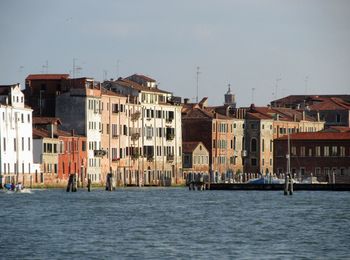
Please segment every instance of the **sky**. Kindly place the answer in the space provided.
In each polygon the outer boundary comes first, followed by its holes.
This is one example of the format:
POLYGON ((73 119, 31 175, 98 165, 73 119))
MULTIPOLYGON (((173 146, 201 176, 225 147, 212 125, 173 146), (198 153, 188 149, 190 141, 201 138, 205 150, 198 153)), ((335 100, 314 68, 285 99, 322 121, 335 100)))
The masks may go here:
POLYGON ((40 0, 1 0, 0 7, 0 84, 24 83, 25 77, 30 74, 45 73, 69 73, 73 77, 73 59, 75 64, 74 77, 92 77, 99 81, 112 78, 126 77, 135 73, 146 75, 158 81, 159 88, 170 91, 175 95, 195 101, 198 74, 199 99, 208 96, 210 105, 222 105, 229 83, 239 106, 247 106, 253 103, 264 106, 274 99, 293 94, 350 94, 350 1, 344 0, 179 0, 62 0, 58 1, 40 0))

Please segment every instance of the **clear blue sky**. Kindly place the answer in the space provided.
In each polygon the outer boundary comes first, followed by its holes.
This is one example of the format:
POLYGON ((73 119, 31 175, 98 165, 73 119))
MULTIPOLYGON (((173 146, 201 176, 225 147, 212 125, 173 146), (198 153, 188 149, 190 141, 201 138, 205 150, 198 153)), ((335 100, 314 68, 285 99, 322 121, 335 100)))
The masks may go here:
POLYGON ((278 82, 277 97, 293 94, 312 94, 350 94, 350 1, 328 0, 238 0, 192 0, 143 0, 105 0, 68 0, 53 1, 43 0, 1 0, 0 5, 0 84, 23 83, 26 76, 31 73, 40 73, 46 69, 42 67, 48 61, 48 73, 68 73, 72 71, 73 58, 76 58, 76 66, 82 68, 77 75, 93 77, 97 80, 103 80, 105 73, 108 78, 124 77, 134 73, 140 73, 150 76, 160 82, 160 88, 171 91, 178 96, 193 98, 196 96, 196 67, 200 65, 199 86, 199 97, 208 96, 210 105, 218 105, 223 103, 223 97, 229 82, 239 105, 244 107, 252 102, 252 88, 254 88, 254 102, 258 105, 266 105, 274 96, 276 79, 281 78, 278 82))

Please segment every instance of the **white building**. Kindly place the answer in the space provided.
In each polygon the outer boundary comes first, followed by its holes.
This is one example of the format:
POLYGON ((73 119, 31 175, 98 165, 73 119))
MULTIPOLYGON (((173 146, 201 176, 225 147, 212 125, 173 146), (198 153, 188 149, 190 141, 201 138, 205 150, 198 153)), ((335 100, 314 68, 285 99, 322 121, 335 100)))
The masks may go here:
POLYGON ((105 82, 104 87, 112 90, 123 95, 137 97, 142 110, 141 125, 142 130, 141 137, 143 162, 142 167, 144 175, 143 178, 144 185, 169 185, 183 182, 182 167, 182 139, 181 116, 181 104, 172 101, 173 99, 172 93, 158 89, 156 81, 146 76, 135 74, 127 78, 115 81, 105 82))
POLYGON ((20 88, 20 84, 13 84, 15 85, 0 86, 0 166, 0 184, 12 182, 20 182, 29 184, 31 174, 33 171, 33 159, 32 124, 32 109, 24 105, 24 95, 20 88))
POLYGON ((102 129, 101 116, 101 89, 98 83, 94 82, 93 78, 80 78, 76 79, 70 79, 69 84, 71 85, 68 92, 59 95, 56 99, 56 116, 60 118, 62 123, 62 128, 67 131, 76 130, 77 133, 87 137, 87 169, 86 176, 91 179, 91 182, 100 183, 102 179, 101 172, 101 157, 98 152, 102 149, 101 142, 101 133, 102 129))

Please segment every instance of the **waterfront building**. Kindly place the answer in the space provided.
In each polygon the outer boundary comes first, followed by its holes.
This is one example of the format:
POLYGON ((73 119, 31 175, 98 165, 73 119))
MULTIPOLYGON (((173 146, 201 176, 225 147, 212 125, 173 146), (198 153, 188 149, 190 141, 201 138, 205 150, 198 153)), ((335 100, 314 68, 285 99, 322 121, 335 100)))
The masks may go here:
POLYGON ((69 74, 31 74, 26 77, 25 83, 25 96, 26 104, 32 107, 34 116, 38 116, 55 117, 56 97, 62 92, 66 91, 64 82, 69 78, 69 74))
POLYGON ((195 176, 209 176, 210 169, 209 166, 209 152, 202 142, 183 142, 183 156, 182 160, 183 164, 183 172, 185 180, 189 180, 189 178, 195 178, 195 176))
POLYGON ((39 178, 36 176, 40 173, 40 180, 46 184, 54 184, 61 183, 66 184, 71 174, 77 174, 78 180, 80 183, 84 181, 86 177, 86 163, 87 159, 86 150, 86 137, 77 135, 73 129, 69 132, 58 129, 62 124, 60 119, 52 117, 33 117, 33 126, 35 137, 37 144, 35 147, 34 153, 36 158, 36 163, 40 163, 42 170, 35 174, 35 182, 38 182, 39 178), (56 154, 57 156, 57 164, 55 167, 56 161, 56 154))
MULTIPOLYGON (((336 183, 350 183, 350 128, 346 131, 336 132, 318 132, 296 133, 290 135, 290 158, 291 171, 295 176, 297 178, 303 178, 312 176, 316 176, 319 181, 333 182, 333 173, 334 173, 336 183)), ((277 173, 285 173, 287 162, 286 156, 288 153, 288 136, 284 136, 274 140, 274 167, 277 173)))
POLYGON ((253 104, 248 108, 240 108, 235 111, 236 115, 240 118, 245 118, 246 127, 245 128, 245 164, 244 171, 250 173, 273 173, 273 140, 276 138, 287 135, 288 133, 305 132, 316 132, 324 129, 324 122, 319 119, 308 115, 303 111, 288 108, 270 107, 257 107, 253 104))
POLYGON ((235 173, 242 172, 243 168, 241 155, 242 143, 243 141, 242 130, 244 126, 244 120, 234 118, 228 115, 217 113, 215 109, 207 106, 207 98, 203 98, 198 104, 189 104, 186 99, 182 111, 183 139, 184 142, 202 142, 209 151, 210 179, 214 182, 227 179, 231 179, 235 173))
POLYGON ((334 126, 341 126, 350 127, 350 95, 291 95, 271 102, 271 106, 276 107, 284 107, 296 109, 303 109, 307 113, 315 117, 319 116, 322 121, 325 121, 325 127, 334 126))
POLYGON ((29 184, 32 172, 33 162, 33 151, 32 128, 32 109, 26 106, 24 102, 24 95, 20 88, 20 84, 15 84, 11 85, 1 85, 0 88, 0 184, 14 182, 21 182, 26 185, 29 184))
POLYGON ((57 96, 56 97, 56 105, 55 109, 56 117, 60 118, 62 123, 62 129, 66 131, 75 130, 78 135, 86 136, 87 148, 87 163, 86 170, 87 178, 90 178, 93 183, 102 183, 101 160, 104 155, 101 143, 101 132, 102 128, 101 113, 101 85, 92 78, 85 78, 67 79, 65 80, 64 85, 66 91, 57 96))
POLYGON ((140 106, 133 97, 128 97, 106 89, 102 88, 101 93, 102 125, 101 134, 102 150, 106 151, 106 155, 102 157, 102 178, 104 183, 106 180, 107 173, 111 173, 115 176, 117 185, 121 186, 126 185, 142 185, 143 176, 142 167, 141 148, 142 150, 141 139, 142 122, 141 117, 142 110, 140 106))
POLYGON ((140 109, 128 102, 128 106, 133 107, 134 111, 131 116, 139 115, 141 118, 140 127, 140 137, 137 137, 140 147, 142 147, 140 154, 136 153, 136 157, 142 156, 142 160, 138 167, 143 174, 143 179, 142 181, 144 185, 165 185, 178 184, 183 182, 182 167, 182 150, 181 105, 175 101, 172 93, 159 89, 155 80, 143 75, 135 74, 126 78, 120 78, 115 81, 107 81, 102 84, 105 88, 126 96, 133 100, 134 104, 140 104, 140 109))

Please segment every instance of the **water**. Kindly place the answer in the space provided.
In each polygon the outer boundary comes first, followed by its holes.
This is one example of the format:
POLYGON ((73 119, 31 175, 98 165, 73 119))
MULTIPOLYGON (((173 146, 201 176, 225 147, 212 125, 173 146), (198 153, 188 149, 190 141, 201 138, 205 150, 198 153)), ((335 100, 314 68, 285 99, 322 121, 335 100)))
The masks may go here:
POLYGON ((0 258, 13 259, 122 259, 128 258, 159 259, 288 259, 350 259, 350 192, 297 192, 292 196, 283 196, 281 191, 189 191, 184 188, 130 188, 109 192, 94 190, 90 193, 81 190, 76 193, 67 193, 63 190, 35 190, 27 194, 17 194, 0 193, 0 258))

